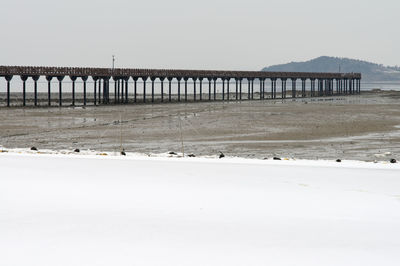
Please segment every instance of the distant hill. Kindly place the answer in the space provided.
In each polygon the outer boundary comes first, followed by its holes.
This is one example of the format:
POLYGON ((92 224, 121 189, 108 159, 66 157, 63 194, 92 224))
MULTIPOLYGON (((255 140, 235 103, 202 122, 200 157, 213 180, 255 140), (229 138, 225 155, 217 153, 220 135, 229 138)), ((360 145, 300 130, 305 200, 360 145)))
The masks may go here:
POLYGON ((339 66, 340 68, 340 72, 353 72, 362 73, 362 79, 365 81, 400 81, 400 67, 391 67, 364 61, 345 58, 323 56, 304 62, 295 62, 267 67, 261 71, 277 71, 300 72, 339 72, 339 66))

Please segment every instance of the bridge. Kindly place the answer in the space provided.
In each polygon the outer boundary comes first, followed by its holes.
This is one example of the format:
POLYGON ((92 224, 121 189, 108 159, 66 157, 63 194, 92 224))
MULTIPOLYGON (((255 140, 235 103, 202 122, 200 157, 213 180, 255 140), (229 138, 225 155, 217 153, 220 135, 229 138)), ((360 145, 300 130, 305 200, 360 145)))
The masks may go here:
POLYGON ((261 100, 282 98, 315 97, 359 94, 361 90, 361 73, 327 73, 293 72, 236 71, 190 70, 149 69, 101 68, 55 67, 20 66, 0 66, 0 77, 4 77, 6 82, 6 88, 4 92, 0 84, 0 94, 5 92, 4 102, 6 106, 27 106, 28 102, 26 83, 30 77, 33 82, 32 106, 50 106, 55 104, 61 106, 66 103, 73 106, 78 105, 120 104, 137 103, 141 102, 145 103, 181 101, 202 101, 261 100), (39 97, 38 86, 38 81, 41 77, 47 79, 47 90, 45 99, 39 97), (11 90, 11 81, 19 75, 22 88, 11 90), (63 84, 67 76, 72 84, 71 92, 63 93, 63 84), (77 93, 76 87, 77 79, 83 83, 83 93, 77 93), (155 82, 160 83, 161 89, 160 93, 155 93, 155 82), (52 90, 52 80, 58 81, 58 87, 56 91, 52 90), (287 96, 287 81, 291 82, 291 88, 287 96), (277 94, 277 85, 278 79, 281 84, 279 92, 277 94), (87 83, 92 82, 93 87, 88 90, 87 83), (301 82, 301 89, 297 90, 297 83, 301 82), (188 90, 188 83, 191 83, 191 91, 188 90), (54 94, 58 95, 57 99, 53 99, 54 94), (140 80, 142 87, 138 88, 140 80), (66 94, 68 99, 63 98, 66 94))

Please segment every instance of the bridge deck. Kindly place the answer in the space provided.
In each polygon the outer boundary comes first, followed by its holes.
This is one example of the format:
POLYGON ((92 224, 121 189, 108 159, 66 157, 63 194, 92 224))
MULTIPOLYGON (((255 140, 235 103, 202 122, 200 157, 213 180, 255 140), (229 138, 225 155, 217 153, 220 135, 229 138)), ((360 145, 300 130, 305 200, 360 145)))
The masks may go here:
POLYGON ((178 77, 183 78, 251 78, 255 79, 260 78, 280 78, 313 79, 361 79, 361 73, 329 73, 307 72, 276 72, 254 71, 231 71, 209 70, 203 70, 151 69, 134 69, 118 68, 114 69, 108 68, 90 68, 68 67, 59 67, 15 66, 0 66, 0 76, 16 75, 25 76, 75 76, 80 77, 85 76, 108 77, 151 77, 174 78, 178 77))

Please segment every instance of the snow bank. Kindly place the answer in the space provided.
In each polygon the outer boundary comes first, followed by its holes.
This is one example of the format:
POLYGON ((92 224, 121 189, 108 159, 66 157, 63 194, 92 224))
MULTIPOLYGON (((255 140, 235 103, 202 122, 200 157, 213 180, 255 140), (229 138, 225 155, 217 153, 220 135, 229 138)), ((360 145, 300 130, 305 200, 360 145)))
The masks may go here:
POLYGON ((245 160, 237 158, 212 159, 202 158, 158 158, 87 155, 21 154, 15 153, 0 153, 0 265, 230 265, 400 265, 400 164, 350 162, 245 160))

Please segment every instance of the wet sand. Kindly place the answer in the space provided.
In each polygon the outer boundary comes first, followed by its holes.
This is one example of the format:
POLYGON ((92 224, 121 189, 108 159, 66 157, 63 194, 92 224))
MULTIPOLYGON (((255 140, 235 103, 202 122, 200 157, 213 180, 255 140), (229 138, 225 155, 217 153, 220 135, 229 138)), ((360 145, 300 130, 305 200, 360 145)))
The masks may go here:
POLYGON ((322 98, 231 102, 212 102, 148 104, 89 107, 64 107, 40 108, 26 107, 0 108, 0 145, 7 148, 27 148, 34 146, 40 149, 88 149, 106 151, 118 151, 122 148, 129 152, 137 152, 149 154, 173 151, 181 153, 183 144, 185 153, 193 153, 197 155, 216 155, 220 151, 229 156, 260 158, 276 156, 306 159, 353 159, 369 161, 400 158, 400 92, 369 92, 354 96, 326 97, 322 98))

